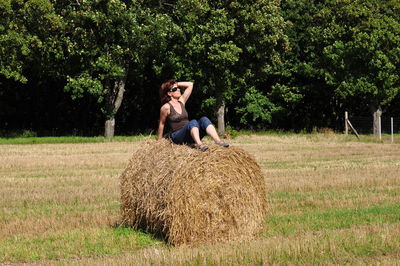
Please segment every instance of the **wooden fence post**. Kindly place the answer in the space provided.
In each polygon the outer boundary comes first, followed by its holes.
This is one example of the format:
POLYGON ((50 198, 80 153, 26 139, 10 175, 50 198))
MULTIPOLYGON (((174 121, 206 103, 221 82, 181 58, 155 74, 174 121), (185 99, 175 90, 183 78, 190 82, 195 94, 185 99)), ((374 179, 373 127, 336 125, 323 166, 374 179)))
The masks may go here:
POLYGON ((348 135, 349 130, 349 126, 355 134, 358 139, 360 139, 360 138, 357 131, 356 130, 352 125, 349 119, 348 118, 348 113, 346 110, 345 115, 345 134, 348 135))
POLYGON ((395 142, 394 141, 394 139, 393 132, 394 134, 393 129, 393 117, 391 117, 391 143, 395 142))

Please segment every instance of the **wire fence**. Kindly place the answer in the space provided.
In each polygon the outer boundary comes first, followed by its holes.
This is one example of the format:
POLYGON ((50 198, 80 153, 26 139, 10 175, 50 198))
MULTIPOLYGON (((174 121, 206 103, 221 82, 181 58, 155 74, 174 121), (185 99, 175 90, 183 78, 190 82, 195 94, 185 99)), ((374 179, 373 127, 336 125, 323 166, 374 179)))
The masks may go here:
MULTIPOLYGON (((373 117, 371 117, 349 116, 349 119, 354 128, 356 129, 359 134, 373 134, 373 117)), ((393 134, 399 134, 400 132, 400 117, 393 117, 393 128, 392 125, 392 117, 382 116, 381 117, 381 133, 384 134, 391 134, 393 129, 393 134)))

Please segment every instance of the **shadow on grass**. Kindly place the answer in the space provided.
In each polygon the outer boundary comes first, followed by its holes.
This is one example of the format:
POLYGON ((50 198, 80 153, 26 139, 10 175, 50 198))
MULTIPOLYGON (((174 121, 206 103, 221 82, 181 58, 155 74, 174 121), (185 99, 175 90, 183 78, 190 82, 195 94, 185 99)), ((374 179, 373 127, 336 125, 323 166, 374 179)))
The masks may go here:
POLYGON ((170 245, 166 236, 160 232, 156 233, 151 232, 147 230, 143 227, 137 228, 127 225, 122 221, 121 220, 117 220, 110 224, 110 227, 114 229, 115 235, 118 237, 122 237, 134 234, 137 236, 137 243, 139 247, 146 247, 150 245, 157 244, 161 244, 170 246, 170 245))

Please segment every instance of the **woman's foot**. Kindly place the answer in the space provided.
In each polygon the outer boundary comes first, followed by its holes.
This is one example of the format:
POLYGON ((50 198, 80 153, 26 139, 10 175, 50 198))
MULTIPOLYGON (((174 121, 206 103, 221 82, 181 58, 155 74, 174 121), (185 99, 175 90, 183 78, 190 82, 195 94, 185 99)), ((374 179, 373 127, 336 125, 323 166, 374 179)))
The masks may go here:
POLYGON ((222 141, 218 141, 214 143, 216 144, 223 147, 229 147, 229 144, 222 141))
POLYGON ((204 144, 200 144, 202 145, 198 145, 197 148, 202 151, 204 151, 208 150, 208 146, 204 144))

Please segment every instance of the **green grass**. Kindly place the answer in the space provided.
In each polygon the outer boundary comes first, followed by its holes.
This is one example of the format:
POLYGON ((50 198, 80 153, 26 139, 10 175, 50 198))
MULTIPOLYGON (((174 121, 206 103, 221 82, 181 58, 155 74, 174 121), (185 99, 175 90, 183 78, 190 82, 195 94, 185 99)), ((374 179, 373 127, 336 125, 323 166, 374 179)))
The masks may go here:
POLYGON ((268 237, 279 235, 283 235, 298 234, 313 231, 340 229, 348 228, 365 225, 379 224, 380 225, 400 222, 400 204, 382 204, 377 206, 367 207, 348 208, 314 211, 316 210, 310 210, 297 214, 291 214, 279 216, 273 216, 266 218, 265 222, 267 230, 264 235, 268 237))
POLYGON ((101 136, 95 137, 85 137, 75 136, 53 137, 26 137, 4 138, 0 138, 0 145, 3 144, 47 144, 70 143, 87 143, 110 142, 123 142, 138 141, 149 136, 138 135, 136 136, 115 136, 114 138, 110 139, 101 136))
POLYGON ((334 189, 327 189, 310 192, 298 192, 280 191, 267 194, 270 201, 278 202, 287 203, 287 205, 293 205, 295 200, 299 205, 303 202, 309 199, 323 201, 334 201, 332 200, 340 201, 348 199, 353 199, 378 197, 388 196, 391 197, 396 197, 400 196, 400 188, 394 187, 390 189, 386 188, 372 188, 374 187, 368 189, 364 188, 341 189, 342 190, 334 189))
MULTIPOLYGON (((0 137, 0 144, 45 144, 68 143, 87 143, 110 142, 116 142, 135 141, 150 137, 150 138, 154 138, 157 136, 153 135, 116 136, 111 139, 108 139, 102 136, 92 137, 71 136, 49 137, 23 136, 9 137, 0 137)), ((301 133, 297 133, 290 131, 274 131, 270 130, 264 131, 240 130, 240 131, 235 130, 231 131, 227 130, 227 132, 234 139, 240 136, 249 136, 253 135, 258 136, 275 136, 279 137, 286 136, 304 136, 309 139, 318 141, 320 137, 333 136, 338 136, 342 138, 342 141, 355 141, 375 143, 390 143, 391 139, 391 136, 387 134, 382 134, 382 140, 379 140, 375 135, 360 135, 361 139, 357 140, 353 135, 344 136, 343 134, 337 133, 326 134, 315 132, 309 133, 305 132, 301 133)), ((400 134, 394 134, 395 143, 399 143, 400 134)), ((250 141, 246 140, 240 143, 255 143, 257 140, 250 141)))
POLYGON ((46 234, 42 236, 29 237, 21 236, 10 237, 3 240, 0 249, 0 261, 18 261, 51 259, 64 258, 70 258, 76 256, 86 256, 103 255, 118 254, 124 252, 132 251, 151 246, 159 245, 163 243, 150 235, 128 228, 115 227, 117 228, 100 228, 82 231, 78 230, 70 231, 59 233, 46 234))
POLYGON ((387 237, 386 232, 376 231, 372 230, 366 234, 344 230, 337 230, 333 231, 325 231, 318 233, 313 236, 305 235, 305 239, 293 239, 292 249, 288 249, 281 252, 274 253, 267 258, 273 263, 288 265, 366 265, 375 264, 381 259, 380 257, 398 253, 399 244, 394 241, 387 241, 387 237), (378 260, 373 263, 376 256, 378 260))

